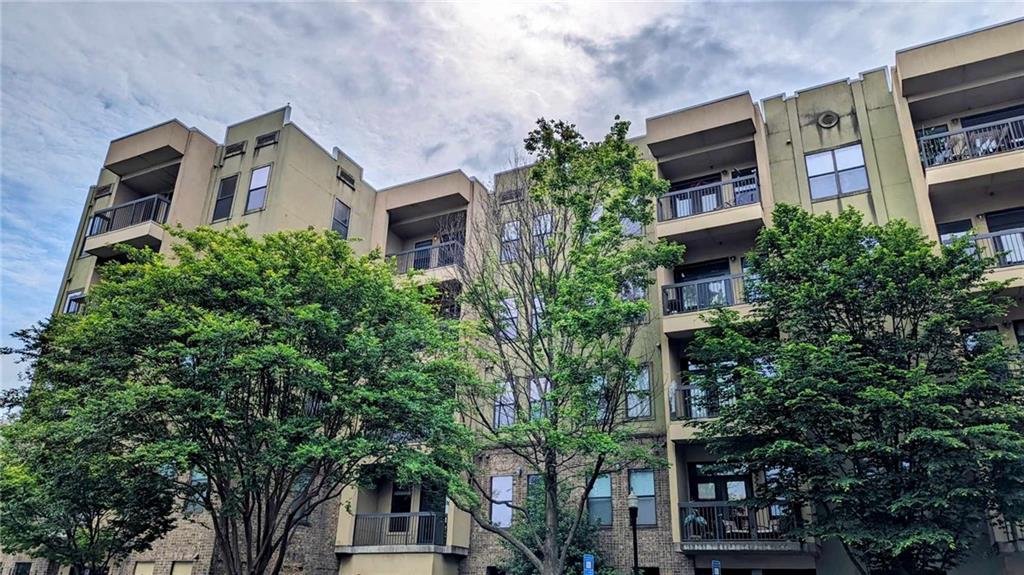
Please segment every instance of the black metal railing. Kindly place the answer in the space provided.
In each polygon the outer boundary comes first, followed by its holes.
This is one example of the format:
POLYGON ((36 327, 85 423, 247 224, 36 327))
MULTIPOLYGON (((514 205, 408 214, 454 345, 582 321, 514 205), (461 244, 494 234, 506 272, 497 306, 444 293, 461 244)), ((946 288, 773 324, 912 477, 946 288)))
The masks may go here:
POLYGON ((445 545, 447 534, 447 515, 443 513, 421 512, 417 513, 363 513, 355 515, 353 546, 404 545, 445 545))
POLYGON ((663 308, 665 314, 673 314, 686 313, 736 305, 745 301, 744 286, 744 274, 730 275, 690 281, 663 286, 663 308))
POLYGON ((95 212, 90 222, 86 236, 93 236, 147 222, 166 223, 170 202, 167 198, 160 196, 150 196, 95 212))
POLYGON ((782 541, 792 539, 786 535, 796 526, 797 516, 788 504, 781 502, 762 507, 753 506, 742 501, 710 501, 680 503, 680 517, 682 537, 684 541, 782 541))
POLYGON ((919 137, 918 141, 922 164, 927 168, 1015 150, 1024 149, 1024 115, 955 131, 935 134, 919 137))
POLYGON ((757 203, 760 199, 757 175, 743 177, 674 191, 659 198, 657 212, 659 221, 666 221, 688 217, 733 207, 757 203))
POLYGON ((386 255, 387 258, 395 258, 398 273, 405 273, 411 270, 424 270, 460 264, 463 262, 464 247, 462 243, 455 241, 451 241, 429 246, 386 255))
MULTIPOLYGON (((1007 267, 1019 265, 1024 265, 1024 228, 1016 228, 1008 230, 974 235, 974 247, 970 248, 980 255, 993 258, 995 267, 1007 267)), ((954 239, 943 240, 946 245, 952 243, 954 239)))
POLYGON ((672 418, 676 420, 698 420, 718 417, 721 407, 730 404, 732 397, 723 397, 715 393, 711 393, 698 385, 686 384, 684 385, 673 385, 671 390, 672 394, 670 398, 670 410, 672 418))

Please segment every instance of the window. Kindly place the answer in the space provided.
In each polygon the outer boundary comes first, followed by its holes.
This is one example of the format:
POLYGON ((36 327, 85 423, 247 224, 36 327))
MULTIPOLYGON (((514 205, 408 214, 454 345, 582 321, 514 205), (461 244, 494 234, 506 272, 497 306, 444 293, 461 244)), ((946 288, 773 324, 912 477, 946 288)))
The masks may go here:
POLYGON ((493 428, 498 429, 515 423, 515 401, 512 382, 505 382, 501 390, 495 399, 493 423, 493 428))
POLYGON ((637 525, 657 525, 654 474, 653 470, 631 470, 629 473, 629 482, 631 491, 638 497, 638 506, 637 525))
POLYGON ((332 229, 340 235, 343 239, 347 239, 349 234, 349 224, 351 212, 350 208, 339 199, 335 198, 332 222, 332 229))
POLYGON ((392 491, 391 500, 390 513, 397 516, 389 517, 388 532, 404 532, 408 530, 409 524, 409 516, 405 514, 410 513, 412 506, 412 491, 410 487, 395 485, 392 491))
POLYGON ((200 512, 204 509, 205 497, 209 487, 207 475, 197 470, 192 470, 190 478, 190 482, 191 490, 186 501, 184 511, 186 513, 195 513, 200 512))
POLYGON ((134 575, 153 575, 154 571, 155 563, 153 562, 136 562, 134 568, 134 575))
POLYGON ((503 227, 501 243, 500 260, 503 263, 513 261, 517 258, 519 250, 520 238, 520 221, 510 221, 504 223, 503 227))
POLYGON ((216 221, 228 218, 230 215, 238 179, 238 175, 234 175, 221 180, 216 199, 213 214, 212 221, 216 221))
POLYGON ((64 310, 65 313, 76 314, 84 312, 85 306, 85 293, 81 290, 77 290, 67 294, 64 310))
POLYGON ((538 296, 534 296, 533 301, 533 306, 531 310, 530 321, 531 327, 535 332, 539 332, 543 326, 543 319, 544 307, 542 298, 538 296))
POLYGON ((602 526, 611 526, 613 518, 611 492, 611 481, 609 475, 600 475, 596 479, 587 499, 588 513, 590 520, 595 523, 602 526))
POLYGON ((547 213, 534 216, 532 234, 533 232, 533 252, 535 256, 545 255, 547 252, 547 243, 553 231, 553 217, 551 213, 547 213))
POLYGON ((491 501, 490 519, 492 524, 498 527, 509 527, 512 522, 512 509, 509 504, 512 502, 513 486, 513 476, 493 476, 491 479, 491 501))
POLYGON ((651 406, 650 366, 645 364, 641 368, 637 375, 633 380, 627 395, 627 417, 637 419, 650 418, 652 413, 651 406))
POLYGON ((596 398, 597 410, 596 414, 599 422, 603 422, 607 418, 609 411, 609 405, 610 401, 608 396, 607 381, 606 377, 602 375, 598 375, 593 378, 592 383, 592 392, 596 398))
POLYGON ((531 379, 529 383, 529 407, 530 419, 535 420, 545 418, 549 412, 550 408, 550 401, 546 397, 550 390, 550 380, 544 376, 539 378, 531 379))
MULTIPOLYGON (((635 284, 634 282, 628 281, 623 283, 620 293, 621 300, 628 302, 640 302, 646 300, 646 288, 642 285, 635 284)), ((645 320, 646 316, 646 310, 643 313, 629 319, 634 322, 641 322, 645 320)))
POLYGON ((456 280, 448 280, 438 284, 439 304, 439 311, 440 317, 450 320, 458 320, 461 316, 461 307, 459 299, 461 294, 461 284, 456 280))
POLYGON ((1024 320, 1017 320, 1013 322, 1013 327, 1014 333, 1018 347, 1024 352, 1024 320))
POLYGON ((271 169, 271 165, 266 165, 253 170, 251 176, 248 197, 246 205, 246 212, 262 209, 265 205, 267 190, 271 169))
POLYGON ((861 143, 848 146, 829 151, 806 155, 805 159, 809 180, 812 199, 821 199, 860 192, 869 189, 861 143))
POLYGON ((426 240, 421 240, 414 243, 413 265, 414 269, 421 270, 431 268, 431 257, 433 242, 432 238, 426 240))
POLYGON ((246 141, 242 141, 240 142, 234 143, 226 146, 224 152, 224 157, 225 159, 236 155, 240 155, 244 153, 245 149, 246 141))
POLYGON ((106 185, 95 188, 93 198, 96 199, 112 194, 112 187, 111 183, 106 185))
POLYGON ((258 149, 262 147, 277 144, 279 136, 279 131, 275 131, 270 133, 262 135, 258 137, 257 136, 255 148, 258 149))
POLYGON ((499 328, 502 336, 508 340, 512 340, 516 338, 518 334, 517 329, 518 311, 515 300, 511 298, 502 299, 500 311, 502 315, 499 319, 499 328))
POLYGON ((527 500, 532 502, 539 499, 543 504, 545 495, 543 475, 538 474, 529 474, 527 477, 527 500))
POLYGON ((958 238, 968 234, 972 229, 971 221, 969 219, 961 220, 937 224, 940 243, 944 245, 951 243, 958 238))
POLYGON ((172 566, 170 575, 191 575, 193 571, 193 562, 189 561, 177 561, 172 563, 172 566))
POLYGON ((517 202, 523 199, 524 195, 524 188, 515 188, 501 192, 499 196, 499 200, 501 204, 505 204, 517 202))
POLYGON ((635 237, 643 235, 643 225, 627 217, 622 217, 620 221, 623 230, 623 234, 628 237, 635 237))
POLYGON ((31 568, 32 563, 28 562, 16 562, 14 565, 14 569, 11 575, 29 575, 31 568))

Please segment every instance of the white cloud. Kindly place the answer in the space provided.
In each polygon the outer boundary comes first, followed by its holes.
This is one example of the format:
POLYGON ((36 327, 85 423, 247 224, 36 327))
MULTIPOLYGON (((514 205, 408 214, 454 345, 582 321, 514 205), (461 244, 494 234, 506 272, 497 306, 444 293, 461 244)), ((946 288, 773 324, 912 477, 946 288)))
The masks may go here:
MULTIPOLYGON (((539 116, 571 119, 596 138, 618 113, 641 129, 646 116, 747 89, 757 98, 824 82, 892 62, 894 49, 1021 15, 1020 4, 784 4, 413 4, 339 5, 323 3, 255 4, 0 4, 2 27, 0 209, 2 336, 49 313, 87 189, 94 181, 109 140, 175 116, 219 139, 227 124, 291 102, 294 120, 326 147, 338 145, 364 166, 368 180, 380 187, 460 167, 486 181, 492 172, 505 168, 511 152, 539 116)), ((13 382, 11 363, 4 361, 0 386, 13 382)))

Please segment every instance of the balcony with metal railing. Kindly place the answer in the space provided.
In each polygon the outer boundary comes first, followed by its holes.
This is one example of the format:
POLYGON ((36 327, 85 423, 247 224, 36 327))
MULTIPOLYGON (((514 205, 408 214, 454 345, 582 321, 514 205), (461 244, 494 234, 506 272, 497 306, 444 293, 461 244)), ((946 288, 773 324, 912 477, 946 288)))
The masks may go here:
POLYGON ((1024 116, 1019 116, 954 131, 927 135, 918 138, 918 145, 922 164, 926 168, 930 168, 1024 149, 1024 116))
POLYGON ((447 535, 447 515, 443 513, 419 512, 417 513, 357 513, 355 517, 352 547, 379 546, 445 546, 447 535))
POLYGON ((679 510, 681 540, 678 549, 685 553, 750 552, 803 552, 809 549, 804 543, 789 534, 801 522, 800 514, 785 502, 777 502, 769 505, 759 506, 747 501, 701 501, 680 503, 679 510))
POLYGON ((721 407, 728 404, 731 399, 720 397, 710 393, 698 385, 692 384, 673 385, 671 389, 670 402, 670 414, 672 419, 685 421, 704 420, 718 417, 721 407))
POLYGON ((751 280, 742 273, 674 283, 662 286, 662 305, 664 317, 663 326, 666 333, 689 331, 707 326, 706 322, 700 317, 703 313, 716 308, 742 306, 741 312, 746 311, 750 287, 744 285, 751 280))
MULTIPOLYGON (((1024 227, 973 235, 973 245, 967 248, 980 256, 992 258, 992 267, 989 274, 990 278, 997 281, 1008 280, 1012 287, 1024 286, 1024 275, 1018 267, 1024 265, 1024 227)), ((951 238, 943 241, 947 245, 953 242, 956 238, 951 238)))
POLYGON ((725 209, 758 203, 760 198, 757 175, 749 176, 672 191, 659 199, 657 213, 659 222, 667 221, 694 216, 725 209))
POLYGON ((90 219, 85 235, 84 252, 101 257, 109 257, 116 254, 116 244, 126 244, 136 247, 149 247, 153 249, 159 249, 163 236, 162 224, 166 223, 170 207, 170 200, 163 196, 154 195, 145 197, 96 211, 90 219))
POLYGON ((461 242, 451 241, 389 254, 387 258, 394 258, 398 273, 406 273, 413 270, 428 270, 461 264, 463 262, 464 246, 461 242))

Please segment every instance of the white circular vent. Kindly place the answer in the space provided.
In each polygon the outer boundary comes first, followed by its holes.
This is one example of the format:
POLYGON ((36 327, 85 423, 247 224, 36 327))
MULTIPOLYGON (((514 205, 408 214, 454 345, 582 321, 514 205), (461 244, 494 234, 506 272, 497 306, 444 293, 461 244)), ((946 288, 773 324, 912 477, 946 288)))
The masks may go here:
POLYGON ((822 113, 818 116, 817 121, 818 125, 824 128, 831 128, 837 125, 839 121, 839 116, 835 112, 827 111, 822 113))

